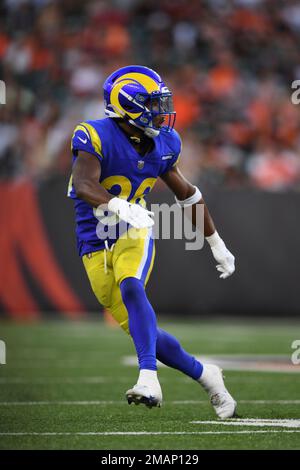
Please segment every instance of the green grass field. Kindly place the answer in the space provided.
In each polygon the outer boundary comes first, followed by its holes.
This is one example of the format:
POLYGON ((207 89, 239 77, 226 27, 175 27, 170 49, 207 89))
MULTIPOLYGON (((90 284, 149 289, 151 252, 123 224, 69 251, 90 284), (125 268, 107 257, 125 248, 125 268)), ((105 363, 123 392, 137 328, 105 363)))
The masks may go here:
MULTIPOLYGON (((295 372, 277 372, 225 370, 227 386, 238 401, 238 418, 225 424, 217 419, 204 391, 195 382, 176 371, 161 367, 159 373, 164 395, 164 403, 161 409, 154 408, 150 410, 143 406, 128 405, 124 398, 125 391, 135 383, 137 376, 136 366, 124 365, 124 356, 134 356, 134 350, 129 338, 118 329, 109 327, 100 321, 88 322, 55 322, 24 325, 0 322, 0 339, 5 341, 7 350, 6 365, 0 365, 0 449, 165 449, 300 449, 300 365, 293 366, 295 372), (239 419, 252 419, 256 421, 245 423, 239 419)), ((289 362, 292 353, 291 344, 295 339, 300 339, 299 323, 276 324, 268 322, 193 322, 181 323, 168 321, 160 324, 177 336, 188 351, 198 355, 284 355, 289 362)))

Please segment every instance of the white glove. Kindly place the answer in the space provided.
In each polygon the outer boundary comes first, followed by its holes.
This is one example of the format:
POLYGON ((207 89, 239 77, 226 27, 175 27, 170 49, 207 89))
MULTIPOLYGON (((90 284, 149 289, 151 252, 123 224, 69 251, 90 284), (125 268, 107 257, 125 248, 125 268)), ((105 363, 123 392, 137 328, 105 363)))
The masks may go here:
POLYGON ((130 203, 127 200, 115 197, 108 201, 108 210, 118 215, 119 218, 128 223, 134 227, 138 229, 143 228, 150 227, 154 225, 154 220, 149 216, 154 216, 154 213, 145 209, 139 205, 130 203))
POLYGON ((216 267, 219 272, 221 272, 220 278, 224 279, 230 276, 235 270, 235 258, 232 254, 226 247, 224 241, 220 237, 216 231, 215 231, 213 235, 206 237, 206 239, 210 245, 215 260, 219 263, 216 267))

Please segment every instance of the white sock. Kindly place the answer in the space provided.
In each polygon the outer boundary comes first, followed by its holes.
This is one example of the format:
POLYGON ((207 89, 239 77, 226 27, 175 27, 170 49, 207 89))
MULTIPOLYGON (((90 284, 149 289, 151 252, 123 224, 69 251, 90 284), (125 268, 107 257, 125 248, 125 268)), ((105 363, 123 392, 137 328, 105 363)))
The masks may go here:
POLYGON ((207 377, 210 371, 208 370, 207 369, 206 364, 203 364, 202 362, 203 367, 201 376, 196 380, 199 381, 200 381, 200 384, 203 379, 205 380, 207 377))
POLYGON ((157 371, 153 370, 141 369, 139 374, 139 378, 138 379, 137 384, 141 385, 150 384, 157 384, 158 380, 157 373, 157 371))

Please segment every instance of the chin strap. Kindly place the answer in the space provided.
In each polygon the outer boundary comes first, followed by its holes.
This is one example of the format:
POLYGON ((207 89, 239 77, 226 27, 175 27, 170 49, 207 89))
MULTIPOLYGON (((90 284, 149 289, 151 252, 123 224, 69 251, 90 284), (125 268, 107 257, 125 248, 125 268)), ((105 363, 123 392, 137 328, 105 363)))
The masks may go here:
POLYGON ((144 132, 145 134, 146 135, 151 138, 154 138, 158 136, 160 132, 160 130, 148 127, 146 127, 144 132))
POLYGON ((138 125, 132 120, 128 120, 129 123, 134 126, 141 130, 145 133, 145 135, 151 138, 154 138, 158 136, 160 132, 160 130, 159 129, 155 129, 151 127, 143 127, 138 125))
MULTIPOLYGON (((135 127, 143 131, 147 137, 154 138, 158 136, 160 132, 160 129, 156 129, 152 127, 146 127, 140 126, 130 119, 126 121, 135 127)), ((113 118, 121 118, 126 119, 126 116, 122 116, 121 114, 117 114, 117 113, 106 108, 105 113, 108 117, 113 118)))

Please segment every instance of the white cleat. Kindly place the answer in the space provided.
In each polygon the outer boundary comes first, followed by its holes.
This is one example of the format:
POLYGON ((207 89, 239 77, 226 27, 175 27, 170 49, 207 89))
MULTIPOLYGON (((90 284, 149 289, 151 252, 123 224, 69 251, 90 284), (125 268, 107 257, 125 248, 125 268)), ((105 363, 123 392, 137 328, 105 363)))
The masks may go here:
POLYGON ((222 419, 230 418, 234 417, 237 404, 226 388, 223 379, 222 370, 218 366, 210 364, 205 364, 203 367, 203 372, 201 376, 197 381, 201 384, 208 394, 210 398, 210 401, 218 417, 222 419))
POLYGON ((145 405, 150 408, 155 407, 155 406, 160 407, 162 403, 162 394, 161 389, 159 383, 154 387, 150 387, 149 385, 145 385, 137 384, 131 389, 126 392, 126 397, 128 404, 135 403, 133 404, 138 405, 141 403, 145 405))

